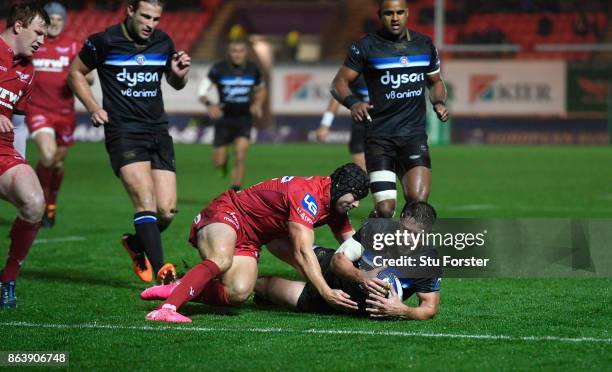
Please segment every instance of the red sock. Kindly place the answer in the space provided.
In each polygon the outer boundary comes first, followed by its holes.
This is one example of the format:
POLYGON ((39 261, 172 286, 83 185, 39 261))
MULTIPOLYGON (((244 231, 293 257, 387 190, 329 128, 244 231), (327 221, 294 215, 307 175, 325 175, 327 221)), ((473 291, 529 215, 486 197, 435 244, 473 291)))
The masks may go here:
POLYGON ((192 300, 200 295, 200 294, 209 282, 218 276, 221 272, 218 266, 212 261, 207 259, 189 270, 181 280, 179 285, 175 288, 169 297, 164 301, 160 307, 166 304, 174 305, 177 309, 187 302, 192 300))
POLYGON ((64 172, 63 168, 54 168, 53 175, 52 179, 49 186, 49 197, 46 204, 56 205, 57 196, 59 192, 64 176, 64 172))
POLYGON ((11 241, 11 245, 9 249, 6 265, 0 279, 3 282, 15 280, 22 264, 25 259, 37 233, 40 227, 40 223, 33 224, 23 220, 18 217, 14 222, 10 233, 11 241))
POLYGON ((48 168, 43 165, 40 160, 37 164, 36 173, 38 177, 44 193, 45 201, 48 203, 52 179, 53 179, 54 169, 52 168, 48 168))
POLYGON ((226 306, 230 305, 228 298, 226 289, 220 280, 216 279, 209 282, 207 286, 204 289, 201 296, 198 299, 198 301, 209 305, 220 306, 226 306))

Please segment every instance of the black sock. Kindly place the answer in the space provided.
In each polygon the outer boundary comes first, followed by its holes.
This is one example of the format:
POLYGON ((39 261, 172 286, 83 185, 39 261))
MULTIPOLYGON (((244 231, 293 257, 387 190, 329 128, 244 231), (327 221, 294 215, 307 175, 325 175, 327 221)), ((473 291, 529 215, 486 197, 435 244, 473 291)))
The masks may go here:
POLYGON ((145 211, 143 212, 139 212, 134 215, 134 223, 136 234, 141 246, 145 252, 151 264, 155 275, 160 270, 163 265, 163 254, 161 238, 157 219, 155 212, 145 211))
POLYGON ((132 234, 129 234, 127 240, 128 245, 133 252, 137 253, 144 253, 144 251, 137 236, 132 234))

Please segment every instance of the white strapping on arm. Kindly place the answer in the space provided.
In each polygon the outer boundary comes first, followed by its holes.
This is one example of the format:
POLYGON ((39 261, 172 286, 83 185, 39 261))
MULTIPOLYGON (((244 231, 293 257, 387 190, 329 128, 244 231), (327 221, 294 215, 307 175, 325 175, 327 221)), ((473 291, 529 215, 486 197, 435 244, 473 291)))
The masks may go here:
POLYGON ((198 97, 205 97, 209 104, 219 104, 219 95, 215 84, 206 76, 202 81, 197 91, 198 97))
POLYGON ((363 246, 358 242, 351 237, 343 242, 341 246, 336 250, 335 254, 342 253, 352 262, 355 262, 360 259, 363 253, 363 246))
POLYGON ((328 128, 331 127, 335 117, 335 115, 334 113, 330 111, 326 111, 323 116, 321 121, 320 125, 328 128))
POLYGON ((28 133, 25 121, 25 115, 13 115, 12 121, 14 128, 14 139, 13 146, 21 156, 25 159, 26 157, 26 142, 28 133))

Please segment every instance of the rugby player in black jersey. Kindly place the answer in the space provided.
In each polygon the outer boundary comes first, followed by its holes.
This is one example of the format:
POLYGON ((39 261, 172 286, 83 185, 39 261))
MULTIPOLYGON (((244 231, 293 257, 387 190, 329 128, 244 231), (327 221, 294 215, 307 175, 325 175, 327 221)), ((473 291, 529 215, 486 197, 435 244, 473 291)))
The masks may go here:
MULTIPOLYGON (((363 123, 354 121, 351 126, 351 130, 350 139, 348 144, 349 150, 352 156, 352 161, 363 169, 366 169, 364 152, 365 128, 363 123)), ((323 116, 319 127, 316 133, 317 141, 325 142, 329 135, 329 131, 334 119, 340 104, 335 98, 331 98, 327 108, 323 116)), ((361 74, 357 80, 351 82, 350 87, 352 94, 358 97, 363 102, 369 102, 368 88, 361 74)))
POLYGON ((380 7, 381 30, 370 34, 352 45, 343 66, 339 70, 332 84, 332 95, 350 109, 353 120, 365 123, 366 130, 365 151, 366 165, 370 178, 371 187, 378 217, 391 217, 394 213, 397 199, 396 178, 400 178, 406 201, 427 201, 431 183, 431 163, 425 129, 426 106, 425 97, 425 88, 429 88, 431 102, 439 119, 447 122, 449 115, 446 105, 446 88, 440 72, 440 61, 437 51, 429 37, 406 28, 408 13, 406 0, 381 0, 380 7), (363 102, 351 93, 349 86, 360 74, 364 75, 369 91, 370 103, 363 102))
MULTIPOLYGON (((336 250, 316 246, 313 248, 326 282, 331 288, 340 289, 349 295, 358 305, 357 315, 368 315, 372 317, 394 317, 402 319, 425 320, 432 318, 437 313, 440 297, 440 276, 432 271, 416 277, 408 277, 390 268, 376 267, 372 255, 373 250, 363 249, 369 234, 385 232, 393 233, 404 229, 413 233, 429 232, 436 219, 435 209, 426 202, 414 202, 404 206, 399 223, 391 219, 372 219, 365 223, 351 238, 347 240, 336 250), (395 286, 379 279, 381 273, 396 272, 395 286), (414 307, 403 303, 415 294, 419 305, 414 307)), ((255 290, 256 294, 255 301, 259 304, 271 303, 300 312, 313 313, 341 313, 327 304, 310 283, 285 279, 278 277, 259 277, 256 283, 255 290)), ((425 252, 420 254, 431 254, 431 249, 422 247, 425 252)))
POLYGON ((168 133, 168 120, 164 109, 161 88, 161 79, 164 74, 167 81, 174 89, 180 90, 186 85, 191 63, 190 57, 184 51, 176 51, 173 42, 166 33, 157 29, 165 2, 161 0, 129 0, 127 8, 127 16, 124 21, 88 37, 78 56, 71 66, 68 83, 91 115, 93 126, 104 125, 106 147, 113 170, 121 180, 132 201, 135 211, 133 220, 136 234, 123 234, 121 241, 133 261, 133 269, 142 281, 151 282, 155 273, 159 282, 170 282, 177 276, 174 266, 168 263, 164 264, 162 245, 160 233, 168 227, 176 212, 176 190, 175 159, 172 139, 168 133), (98 71, 103 93, 103 106, 96 101, 85 76, 94 69, 98 71))
POLYGON ((228 145, 233 144, 234 158, 234 166, 232 170, 232 189, 239 190, 245 174, 247 152, 249 147, 252 118, 260 119, 263 115, 263 105, 267 93, 261 78, 261 74, 257 65, 247 59, 247 43, 243 41, 234 41, 229 44, 229 59, 218 62, 213 66, 199 89, 200 101, 207 106, 210 118, 215 121, 215 133, 213 143, 213 162, 216 168, 225 176, 228 165, 228 158, 227 149, 228 145), (217 90, 219 102, 213 102, 208 99, 208 92, 211 88, 217 90))

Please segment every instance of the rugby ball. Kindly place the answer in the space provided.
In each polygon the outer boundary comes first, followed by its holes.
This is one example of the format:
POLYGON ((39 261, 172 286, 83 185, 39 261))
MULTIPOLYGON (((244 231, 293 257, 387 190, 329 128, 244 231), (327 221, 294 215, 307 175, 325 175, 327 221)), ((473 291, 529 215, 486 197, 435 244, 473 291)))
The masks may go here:
MULTIPOLYGON (((403 289, 400 281, 396 274, 388 270, 383 270, 377 275, 377 279, 378 278, 392 286, 395 291, 401 300, 402 298, 403 300, 403 289)), ((388 297, 390 296, 390 292, 389 291, 388 297)))

